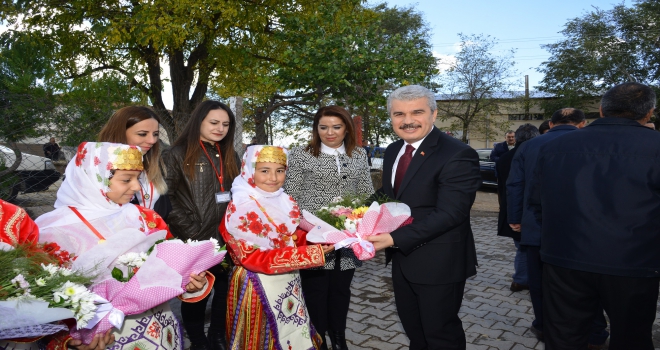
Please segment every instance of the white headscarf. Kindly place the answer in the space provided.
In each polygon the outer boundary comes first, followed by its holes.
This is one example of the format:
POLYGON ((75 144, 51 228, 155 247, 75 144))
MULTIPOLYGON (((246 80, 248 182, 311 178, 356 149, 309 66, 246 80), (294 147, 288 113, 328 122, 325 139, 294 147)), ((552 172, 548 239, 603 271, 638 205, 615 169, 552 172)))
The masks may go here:
POLYGON ((151 246, 149 242, 141 243, 149 229, 139 210, 132 204, 121 205, 111 201, 105 194, 110 191, 109 184, 112 169, 116 167, 116 163, 126 157, 126 150, 139 147, 120 144, 95 142, 87 142, 79 145, 75 158, 70 161, 65 171, 66 178, 57 192, 57 199, 55 203, 55 210, 40 216, 35 220, 40 229, 40 242, 56 242, 65 250, 79 255, 99 245, 99 239, 93 232, 69 207, 75 207, 79 212, 108 242, 105 247, 114 246, 113 242, 120 246, 122 252, 132 247, 144 245, 147 249, 151 246))
MULTIPOLYGON (((254 174, 259 153, 264 147, 277 147, 257 145, 248 147, 243 157, 240 175, 236 177, 232 185, 232 200, 227 209, 225 217, 225 226, 227 230, 234 238, 242 240, 254 245, 263 250, 274 249, 273 241, 281 240, 288 246, 295 246, 293 240, 282 237, 292 235, 299 225, 301 215, 297 204, 293 198, 284 192, 282 188, 274 192, 267 192, 255 186, 254 174)), ((288 158, 288 152, 283 148, 278 147, 283 150, 288 158)))

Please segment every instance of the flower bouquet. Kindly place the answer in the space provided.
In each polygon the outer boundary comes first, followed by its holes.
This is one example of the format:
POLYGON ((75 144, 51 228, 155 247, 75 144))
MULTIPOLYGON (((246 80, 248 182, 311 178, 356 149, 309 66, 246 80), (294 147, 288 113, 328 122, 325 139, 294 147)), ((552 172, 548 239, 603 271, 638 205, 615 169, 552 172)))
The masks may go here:
MULTIPOLYGON (((98 295, 100 304, 95 316, 84 329, 78 329, 71 332, 73 337, 89 344, 95 334, 102 333, 113 327, 121 328, 126 315, 139 314, 186 292, 185 288, 191 273, 197 274, 222 262, 226 253, 216 240, 183 242, 177 239, 162 241, 154 241, 155 245, 146 252, 124 252, 121 256, 114 255, 111 275, 92 286, 92 290, 98 295)), ((86 258, 87 253, 97 254, 110 249, 93 252, 94 248, 82 254, 78 260, 86 258)))
POLYGON ((65 324, 55 324, 50 322, 68 319, 76 319, 76 327, 84 327, 94 317, 97 306, 94 302, 96 296, 87 289, 94 277, 88 273, 72 270, 68 266, 72 256, 54 243, 39 244, 25 243, 14 246, 3 245, 0 251, 0 316, 0 339, 39 337, 55 333, 61 330, 69 330, 65 324))
POLYGON ((389 233, 402 226, 412 222, 411 211, 407 204, 396 202, 388 202, 382 199, 373 202, 369 205, 364 205, 365 200, 359 197, 338 197, 328 206, 322 208, 314 214, 303 210, 303 216, 305 220, 314 226, 307 234, 307 242, 333 244, 336 249, 350 247, 358 259, 365 260, 373 258, 376 253, 372 243, 367 241, 366 237, 383 233, 389 233))

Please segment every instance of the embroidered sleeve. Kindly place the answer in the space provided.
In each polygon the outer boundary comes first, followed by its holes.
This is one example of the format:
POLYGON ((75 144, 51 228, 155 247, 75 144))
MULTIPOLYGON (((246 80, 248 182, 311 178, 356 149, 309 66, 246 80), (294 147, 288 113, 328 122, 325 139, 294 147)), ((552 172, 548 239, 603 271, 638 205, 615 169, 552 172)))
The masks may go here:
POLYGON ((38 228, 32 219, 27 214, 25 210, 19 207, 3 201, 0 201, 0 240, 9 244, 15 244, 27 242, 37 243, 39 233, 38 228))
POLYGON ((50 336, 47 340, 46 350, 68 350, 68 342, 73 339, 68 331, 62 331, 50 336))
POLYGON ((169 229, 168 226, 159 214, 152 210, 138 205, 135 207, 137 207, 147 227, 147 233, 150 234, 157 231, 166 230, 167 232, 166 239, 170 239, 174 238, 169 229))
POLYGON ((284 273, 296 270, 323 266, 325 263, 325 259, 321 245, 305 245, 294 247, 287 247, 262 251, 243 240, 236 239, 224 228, 224 220, 220 227, 220 232, 226 243, 230 255, 235 264, 240 265, 251 271, 266 274, 277 274, 284 273))

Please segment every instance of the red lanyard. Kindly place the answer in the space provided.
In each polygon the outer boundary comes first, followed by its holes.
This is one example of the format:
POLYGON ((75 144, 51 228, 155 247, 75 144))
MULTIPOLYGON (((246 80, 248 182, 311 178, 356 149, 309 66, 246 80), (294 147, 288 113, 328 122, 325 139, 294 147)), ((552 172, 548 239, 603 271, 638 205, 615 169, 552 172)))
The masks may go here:
POLYGON ((71 206, 68 207, 83 221, 83 222, 100 240, 101 241, 105 241, 105 239, 80 213, 75 207, 71 206))
POLYGON ((140 184, 140 190, 142 198, 142 205, 147 208, 152 209, 153 197, 153 183, 149 182, 150 192, 145 196, 142 186, 142 184, 140 184), (145 199, 151 200, 150 201, 149 206, 147 206, 145 199))
POLYGON ((207 152, 201 140, 199 142, 201 147, 209 161, 211 166, 215 172, 221 187, 221 191, 224 192, 223 177, 222 178, 223 170, 223 162, 221 153, 218 145, 216 142, 215 146, 218 152, 220 160, 220 169, 219 173, 212 160, 212 159, 207 152))

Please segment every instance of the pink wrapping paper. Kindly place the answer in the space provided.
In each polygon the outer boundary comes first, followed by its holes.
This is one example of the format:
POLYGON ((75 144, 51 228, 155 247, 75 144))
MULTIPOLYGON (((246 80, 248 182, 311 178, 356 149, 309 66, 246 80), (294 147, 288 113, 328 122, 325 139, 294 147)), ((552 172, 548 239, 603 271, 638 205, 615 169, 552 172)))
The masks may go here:
POLYGON ((213 242, 205 241, 186 243, 179 240, 170 240, 158 244, 134 276, 127 282, 119 282, 112 277, 92 286, 91 291, 111 302, 113 310, 106 315, 91 329, 73 329, 70 334, 75 338, 83 340, 84 344, 89 344, 95 334, 102 333, 113 327, 110 318, 117 314, 117 309, 125 315, 139 314, 184 293, 191 273, 199 273, 222 262, 227 251, 216 252, 213 242))
POLYGON ((361 260, 367 260, 373 258, 375 254, 375 250, 373 244, 365 240, 368 236, 391 232, 404 225, 410 223, 412 219, 410 207, 403 203, 385 203, 381 205, 374 201, 365 213, 361 221, 357 226, 356 231, 340 230, 323 221, 308 211, 303 210, 303 218, 315 227, 308 232, 306 238, 308 242, 317 243, 334 244, 336 249, 350 247, 354 252, 357 258, 361 260))

